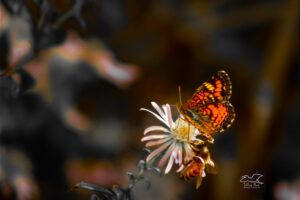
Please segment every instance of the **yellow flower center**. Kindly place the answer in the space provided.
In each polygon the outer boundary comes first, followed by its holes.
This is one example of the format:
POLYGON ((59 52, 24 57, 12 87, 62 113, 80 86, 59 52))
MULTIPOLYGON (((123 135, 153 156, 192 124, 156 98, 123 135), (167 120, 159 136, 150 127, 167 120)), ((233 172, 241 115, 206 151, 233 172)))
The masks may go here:
POLYGON ((179 116, 175 122, 175 123, 171 129, 173 133, 176 133, 172 136, 176 139, 185 142, 187 142, 194 139, 196 135, 196 128, 190 123, 181 116, 180 117, 179 116))

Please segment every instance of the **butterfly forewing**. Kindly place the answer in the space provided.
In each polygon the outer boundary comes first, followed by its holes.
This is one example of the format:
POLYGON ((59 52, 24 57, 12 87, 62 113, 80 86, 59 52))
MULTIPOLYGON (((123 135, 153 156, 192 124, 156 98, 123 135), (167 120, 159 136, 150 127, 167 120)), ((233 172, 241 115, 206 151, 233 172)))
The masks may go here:
POLYGON ((228 74, 224 71, 220 71, 215 75, 211 77, 211 78, 208 82, 204 82, 196 91, 193 95, 191 99, 187 102, 186 107, 186 108, 191 109, 199 107, 206 106, 207 104, 220 102, 224 101, 228 101, 230 99, 232 91, 232 87, 230 79, 228 74))

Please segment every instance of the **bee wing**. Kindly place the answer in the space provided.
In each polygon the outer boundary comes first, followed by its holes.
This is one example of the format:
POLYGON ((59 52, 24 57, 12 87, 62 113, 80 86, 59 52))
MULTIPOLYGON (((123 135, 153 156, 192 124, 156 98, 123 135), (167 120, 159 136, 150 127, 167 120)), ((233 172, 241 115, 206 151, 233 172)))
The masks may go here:
POLYGON ((201 169, 197 177, 196 185, 196 189, 198 189, 200 186, 202 182, 202 175, 204 168, 201 168, 201 169))
POLYGON ((218 166, 214 165, 216 166, 206 165, 206 171, 211 174, 216 174, 220 171, 219 170, 218 166))

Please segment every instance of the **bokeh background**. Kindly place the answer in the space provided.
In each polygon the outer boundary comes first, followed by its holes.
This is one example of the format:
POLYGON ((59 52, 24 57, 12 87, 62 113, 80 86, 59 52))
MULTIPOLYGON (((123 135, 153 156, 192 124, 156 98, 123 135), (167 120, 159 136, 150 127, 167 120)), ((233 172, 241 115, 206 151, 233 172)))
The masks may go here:
POLYGON ((161 105, 167 103, 175 106, 178 101, 178 86, 182 86, 182 98, 187 101, 198 86, 219 70, 225 70, 231 77, 233 88, 232 103, 235 107, 237 117, 232 127, 215 138, 215 144, 210 146, 212 157, 219 169, 218 175, 207 175, 199 190, 195 190, 195 182, 185 183, 174 170, 163 178, 149 172, 152 185, 148 191, 142 181, 136 186, 135 199, 170 199, 174 200, 189 199, 300 199, 300 70, 299 37, 300 5, 299 0, 248 0, 244 1, 230 0, 147 0, 0 0, 0 199, 50 199, 89 199, 90 192, 82 190, 70 191, 71 186, 80 181, 87 181, 111 188, 114 183, 125 187, 128 179, 125 171, 136 171, 136 162, 143 157, 141 139, 144 128, 160 123, 148 114, 138 110, 142 107, 150 108, 150 102, 154 101, 161 105), (254 173, 262 174, 263 185, 257 189, 245 189, 240 181, 242 175, 250 175, 254 173))

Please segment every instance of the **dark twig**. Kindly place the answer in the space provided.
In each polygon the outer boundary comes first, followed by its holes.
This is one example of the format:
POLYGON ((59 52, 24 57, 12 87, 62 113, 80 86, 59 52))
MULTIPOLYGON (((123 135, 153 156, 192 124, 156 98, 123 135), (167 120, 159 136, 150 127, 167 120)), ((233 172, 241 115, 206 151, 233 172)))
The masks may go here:
POLYGON ((81 0, 76 0, 75 3, 75 4, 71 9, 70 11, 60 17, 53 26, 54 28, 58 28, 62 23, 73 17, 76 19, 81 27, 81 28, 85 29, 86 28, 86 24, 82 15, 82 11, 84 4, 88 2, 89 1, 81 0))
MULTIPOLYGON (((132 172, 127 172, 127 174, 129 178, 127 186, 123 188, 119 186, 114 186, 112 190, 103 187, 95 184, 85 182, 81 182, 77 184, 76 184, 74 188, 80 188, 90 190, 100 194, 106 198, 110 200, 128 200, 132 199, 132 195, 135 186, 139 181, 143 180, 147 183, 146 184, 147 189, 149 189, 151 185, 151 184, 150 180, 143 174, 147 171, 154 171, 158 173, 161 177, 162 174, 160 169, 155 167, 149 166, 145 160, 140 160, 137 165, 138 171, 136 174, 132 172)), ((91 199, 98 199, 95 197, 99 197, 95 194, 91 195, 91 199)))

